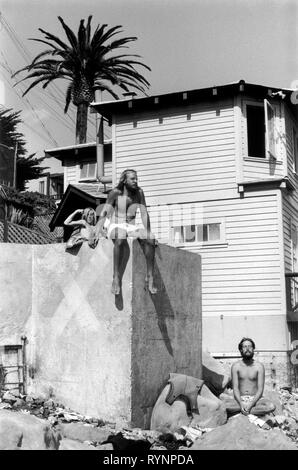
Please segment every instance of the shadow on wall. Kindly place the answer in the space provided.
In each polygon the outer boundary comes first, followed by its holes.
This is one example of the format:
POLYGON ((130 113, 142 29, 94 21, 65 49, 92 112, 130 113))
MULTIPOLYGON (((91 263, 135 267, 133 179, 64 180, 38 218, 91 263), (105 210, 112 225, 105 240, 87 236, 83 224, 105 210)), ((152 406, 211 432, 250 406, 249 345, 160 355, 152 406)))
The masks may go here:
POLYGON ((275 173, 276 169, 276 158, 275 158, 271 155, 270 154, 269 161, 269 173, 272 177, 275 173))
MULTIPOLYGON (((166 318, 174 318, 174 311, 158 266, 155 261, 154 272, 154 278, 158 291, 156 294, 152 294, 148 291, 156 312, 158 321, 157 322, 163 338, 168 353, 173 357, 173 351, 166 323, 166 318)), ((127 240, 123 243, 122 250, 122 254, 119 271, 120 275, 121 290, 119 295, 115 295, 115 306, 120 311, 124 309, 122 290, 122 280, 130 255, 130 248, 127 240)), ((68 253, 74 256, 77 256, 80 250, 81 246, 66 249, 68 253)), ((158 245, 155 252, 155 257, 162 260, 161 250, 158 245)), ((144 246, 140 242, 139 245, 142 249, 145 258, 144 246)), ((144 290, 148 290, 145 284, 144 286, 144 290)), ((141 283, 143 286, 145 279, 141 283)))
MULTIPOLYGON (((128 243, 126 239, 124 242, 122 246, 122 255, 119 268, 120 280, 121 289, 119 295, 115 295, 115 305, 118 310, 123 310, 124 304, 123 306, 122 284, 122 280, 130 255, 130 248, 128 243)), ((71 248, 67 248, 65 251, 73 256, 78 256, 79 253, 82 246, 83 245, 78 245, 71 248)), ((111 280, 111 285, 112 283, 112 278, 111 280)))
MULTIPOLYGON (((154 270, 154 281, 156 286, 158 290, 156 294, 152 294, 148 291, 149 294, 155 308, 158 320, 157 323, 161 333, 167 350, 169 354, 173 357, 173 351, 167 328, 166 319, 170 317, 173 318, 175 317, 173 308, 171 304, 170 299, 167 293, 166 288, 161 275, 160 271, 156 262, 155 261, 154 270)), ((155 251, 155 256, 162 260, 161 250, 158 245, 155 251)), ((142 244, 140 245, 144 254, 144 248, 142 244)), ((146 285, 145 288, 146 291, 146 285)))

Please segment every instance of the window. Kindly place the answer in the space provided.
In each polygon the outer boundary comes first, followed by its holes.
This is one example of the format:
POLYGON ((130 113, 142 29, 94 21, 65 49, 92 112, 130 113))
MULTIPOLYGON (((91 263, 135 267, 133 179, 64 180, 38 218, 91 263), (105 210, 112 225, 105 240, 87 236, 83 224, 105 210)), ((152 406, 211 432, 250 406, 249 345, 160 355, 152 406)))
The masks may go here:
POLYGON ((274 128, 275 122, 275 116, 274 109, 269 102, 265 99, 263 103, 246 102, 245 107, 246 115, 247 137, 247 153, 248 157, 259 158, 264 158, 275 157, 275 132, 274 128))
POLYGON ((96 162, 85 162, 80 164, 80 179, 95 179, 96 177, 96 162))
POLYGON ((45 194, 45 183, 44 181, 40 181, 39 184, 39 191, 41 194, 45 194))
POLYGON ((264 111, 263 107, 251 105, 247 105, 246 113, 247 119, 247 132, 248 152, 248 156, 251 157, 266 158, 265 151, 265 120, 264 111))
POLYGON ((172 240, 174 244, 197 243, 209 244, 218 243, 225 243, 224 234, 224 222, 211 222, 207 223, 195 225, 178 225, 172 227, 172 240))

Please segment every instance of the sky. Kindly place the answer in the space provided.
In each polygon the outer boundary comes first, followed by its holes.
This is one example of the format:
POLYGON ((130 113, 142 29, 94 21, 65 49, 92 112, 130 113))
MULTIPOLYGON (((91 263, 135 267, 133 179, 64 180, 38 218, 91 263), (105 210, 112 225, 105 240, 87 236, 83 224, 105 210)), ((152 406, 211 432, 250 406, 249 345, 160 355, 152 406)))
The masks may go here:
MULTIPOLYGON (((42 157, 45 149, 75 144, 75 107, 71 107, 69 115, 63 113, 66 84, 61 80, 54 86, 49 86, 46 92, 40 88, 35 88, 27 96, 27 100, 21 97, 25 84, 14 86, 16 79, 11 79, 11 74, 25 65, 44 48, 27 38, 43 38, 38 27, 64 38, 64 32, 57 18, 59 14, 73 30, 77 31, 80 19, 93 15, 92 30, 99 24, 106 23, 111 27, 117 25, 123 25, 123 36, 135 36, 139 39, 131 45, 128 52, 140 54, 144 63, 151 67, 151 72, 144 73, 151 85, 148 95, 155 95, 223 84, 243 79, 248 82, 277 87, 289 88, 298 77, 298 0, 83 0, 0 0, 0 103, 16 111, 20 110, 24 124, 19 127, 26 137, 28 151, 42 157)), ((91 115, 87 141, 95 141, 95 117, 91 115)))

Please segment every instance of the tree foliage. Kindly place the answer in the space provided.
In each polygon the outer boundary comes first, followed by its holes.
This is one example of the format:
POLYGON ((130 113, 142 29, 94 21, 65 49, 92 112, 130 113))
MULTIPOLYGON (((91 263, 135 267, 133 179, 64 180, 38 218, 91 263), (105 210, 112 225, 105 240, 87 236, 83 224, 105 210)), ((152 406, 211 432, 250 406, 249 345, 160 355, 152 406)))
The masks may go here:
POLYGON ((129 92, 132 88, 144 93, 149 86, 149 82, 136 68, 141 67, 150 70, 148 66, 137 60, 141 56, 134 54, 127 54, 119 53, 119 50, 126 49, 128 44, 137 40, 137 37, 114 37, 122 32, 120 24, 109 29, 107 24, 98 25, 92 36, 91 31, 91 22, 92 16, 89 16, 85 27, 85 20, 81 19, 77 35, 73 32, 60 16, 58 18, 63 28, 67 41, 63 40, 49 32, 39 28, 44 37, 30 39, 46 46, 45 50, 37 55, 30 64, 19 70, 15 73, 27 72, 26 76, 17 83, 28 79, 32 81, 23 95, 27 93, 34 87, 40 84, 45 88, 56 79, 64 79, 69 82, 65 97, 65 111, 66 113, 71 102, 77 107, 77 126, 76 130, 77 142, 86 142, 87 124, 87 106, 94 100, 95 90, 108 91, 115 99, 119 98, 117 89, 129 92))
POLYGON ((16 208, 20 208, 27 212, 32 216, 37 215, 42 215, 51 213, 55 212, 56 208, 55 201, 53 197, 41 194, 42 193, 28 191, 20 192, 12 188, 5 188, 5 192, 7 197, 7 202, 13 204, 16 208))
MULTIPOLYGON (((26 144, 24 136, 17 128, 22 121, 20 115, 20 111, 15 112, 12 109, 0 108, 0 143, 4 146, 13 149, 17 148, 17 169, 16 174, 17 176, 16 181, 17 189, 21 191, 25 190, 27 180, 36 179, 44 175, 45 167, 41 168, 40 165, 44 160, 45 157, 36 158, 34 154, 27 155, 26 144)), ((14 158, 13 152, 10 158, 14 158)))

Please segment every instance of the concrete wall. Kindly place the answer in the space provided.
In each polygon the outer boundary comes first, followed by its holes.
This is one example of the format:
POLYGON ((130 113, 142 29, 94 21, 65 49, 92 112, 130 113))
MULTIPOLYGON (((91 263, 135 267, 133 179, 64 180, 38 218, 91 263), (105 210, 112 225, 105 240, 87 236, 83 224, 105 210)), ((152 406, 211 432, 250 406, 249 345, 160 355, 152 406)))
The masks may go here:
POLYGON ((8 244, 0 244, 0 345, 9 344, 21 344, 21 336, 26 330, 26 326, 30 319, 32 310, 32 247, 27 245, 15 244, 6 243, 8 244))
POLYGON ((166 245, 161 245, 156 249, 155 280, 159 292, 153 296, 144 291, 144 281, 146 270, 145 260, 139 244, 135 242, 133 246, 132 301, 132 415, 133 421, 145 428, 149 426, 152 409, 159 394, 166 383, 169 371, 177 372, 201 378, 202 325, 201 320, 201 268, 200 257, 166 245))
POLYGON ((75 254, 66 253, 64 244, 35 246, 23 245, 0 244, 0 279, 2 295, 0 301, 0 344, 19 344, 21 334, 27 334, 28 341, 29 390, 46 396, 53 394, 65 405, 79 412, 104 419, 132 421, 139 426, 148 426, 152 407, 170 372, 180 372, 200 377, 201 371, 201 327, 200 256, 162 245, 158 249, 156 259, 156 278, 160 291, 154 299, 145 288, 145 258, 137 242, 129 245, 129 254, 122 281, 122 295, 116 298, 110 292, 112 277, 112 255, 113 247, 110 241, 102 240, 94 251, 85 245, 75 254))

